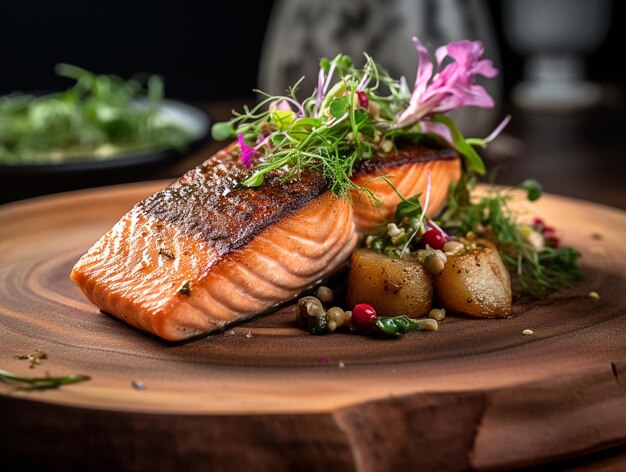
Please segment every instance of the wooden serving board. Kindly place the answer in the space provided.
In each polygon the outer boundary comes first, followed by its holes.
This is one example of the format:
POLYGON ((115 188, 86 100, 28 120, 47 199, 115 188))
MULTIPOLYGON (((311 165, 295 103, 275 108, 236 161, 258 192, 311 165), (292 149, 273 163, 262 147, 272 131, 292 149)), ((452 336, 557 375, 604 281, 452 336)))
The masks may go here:
POLYGON ((514 318, 502 320, 471 320, 447 317, 437 332, 414 332, 396 340, 382 340, 341 333, 315 337, 298 329, 290 308, 218 334, 183 345, 168 344, 102 314, 84 298, 67 276, 76 260, 137 201, 165 185, 162 181, 71 193, 8 205, 0 209, 0 368, 25 375, 89 374, 93 380, 52 391, 24 392, 0 383, 0 446, 3 463, 31 467, 157 470, 173 468, 227 470, 403 470, 407 467, 438 470, 499 469, 544 463, 626 443, 626 214, 608 207, 547 195, 530 210, 559 229, 564 243, 580 249, 585 278, 580 286, 535 303, 516 306, 514 318), (15 356, 42 348, 50 357, 33 370, 15 356), (586 296, 593 289, 602 296, 598 301, 586 296), (133 380, 145 383, 143 391, 132 387, 133 380), (523 329, 533 329, 533 336, 522 336, 523 329))

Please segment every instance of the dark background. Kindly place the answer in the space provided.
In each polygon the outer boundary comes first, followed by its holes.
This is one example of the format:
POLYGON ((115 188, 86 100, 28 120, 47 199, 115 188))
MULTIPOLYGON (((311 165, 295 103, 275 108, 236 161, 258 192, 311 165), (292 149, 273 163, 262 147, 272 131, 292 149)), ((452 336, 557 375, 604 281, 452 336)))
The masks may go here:
MULTIPOLYGON (((67 0, 63 2, 23 1, 4 2, 1 10, 0 45, 0 95, 16 91, 49 91, 68 87, 72 81, 55 76, 54 65, 62 61, 81 66, 96 73, 112 73, 127 78, 139 72, 157 73, 165 78, 167 96, 200 104, 216 121, 229 119, 232 110, 254 100, 252 90, 257 84, 260 55, 274 0, 258 0, 254 3, 232 2, 167 2, 131 0, 124 2, 90 2, 67 0)), ((545 191, 626 208, 626 147, 623 139, 626 108, 622 43, 626 42, 624 1, 614 1, 610 29, 605 41, 587 57, 587 77, 603 86, 603 101, 593 108, 556 113, 519 109, 509 100, 511 88, 522 78, 523 58, 510 47, 503 32, 502 1, 487 0, 499 42, 504 93, 499 100, 501 118, 508 112, 514 117, 503 135, 483 152, 488 168, 499 169, 495 182, 510 185, 531 177, 542 181, 545 191)), ((41 175, 37 182, 33 176, 15 178, 0 171, 0 203, 38 195, 80 188, 159 178, 175 178, 207 158, 225 144, 214 142, 158 166, 76 174, 41 175)))
MULTIPOLYGON (((166 80, 166 90, 169 97, 201 102, 249 96, 256 83, 260 53, 268 19, 274 2, 270 0, 258 0, 253 3, 231 2, 149 2, 137 0, 122 2, 91 2, 68 0, 62 2, 25 1, 4 3, 2 7, 2 27, 0 31, 0 95, 13 91, 49 90, 67 86, 69 81, 55 76, 53 69, 56 63, 65 62, 81 66, 97 73, 112 73, 126 77, 141 71, 161 74, 166 80)), ((620 60, 625 55, 618 45, 626 40, 624 30, 624 2, 616 1, 613 6, 612 24, 607 41, 589 57, 588 77, 602 83, 624 83, 624 74, 620 60)), ((490 0, 488 4, 494 18, 502 55, 504 84, 507 90, 520 78, 522 70, 521 58, 511 50, 503 37, 500 0, 490 0)))

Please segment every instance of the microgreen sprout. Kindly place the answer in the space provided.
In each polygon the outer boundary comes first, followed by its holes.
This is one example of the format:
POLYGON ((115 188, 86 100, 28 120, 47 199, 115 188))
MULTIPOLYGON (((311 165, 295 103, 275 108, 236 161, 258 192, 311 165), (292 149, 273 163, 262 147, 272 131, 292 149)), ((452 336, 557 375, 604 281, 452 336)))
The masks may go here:
POLYGON ((321 58, 317 88, 301 102, 295 97, 302 80, 291 86, 285 96, 276 96, 255 90, 262 98, 256 106, 235 113, 231 121, 215 124, 212 131, 213 138, 221 140, 237 137, 243 165, 251 168, 250 175, 239 184, 245 187, 257 187, 263 184, 266 174, 280 170, 285 180, 294 178, 304 169, 310 169, 327 178, 333 192, 343 197, 351 190, 364 190, 352 182, 355 163, 380 155, 391 153, 407 140, 418 142, 423 139, 434 139, 454 147, 464 156, 467 170, 484 174, 484 165, 472 145, 484 145, 487 140, 466 141, 452 121, 442 114, 465 106, 492 107, 494 102, 482 87, 474 83, 476 76, 494 77, 497 73, 490 60, 480 59, 484 48, 480 42, 462 41, 451 43, 436 50, 437 70, 435 74, 430 54, 415 37, 414 44, 419 56, 419 65, 414 90, 410 91, 404 79, 394 79, 366 53, 363 67, 356 67, 350 57, 340 54, 332 59, 321 58), (444 67, 443 59, 450 58, 444 67))
MULTIPOLYGON (((465 176, 459 181, 452 184, 448 199, 447 206, 439 221, 444 228, 453 235, 464 235, 470 232, 477 236, 493 241, 512 275, 513 287, 518 295, 543 296, 559 288, 568 287, 583 276, 576 263, 581 253, 569 247, 558 247, 531 226, 520 223, 515 212, 510 205, 513 195, 510 189, 493 189, 473 202, 470 198, 470 193, 475 185, 475 179, 465 176)), ((517 187, 526 191, 526 196, 529 201, 534 201, 541 197, 541 185, 530 178, 517 187)))

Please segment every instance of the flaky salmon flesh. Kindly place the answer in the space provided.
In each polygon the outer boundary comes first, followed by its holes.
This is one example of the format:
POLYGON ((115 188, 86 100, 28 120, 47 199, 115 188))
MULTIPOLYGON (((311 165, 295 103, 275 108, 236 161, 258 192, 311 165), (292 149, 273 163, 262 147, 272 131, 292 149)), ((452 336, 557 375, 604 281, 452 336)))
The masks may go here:
POLYGON ((100 309, 140 329, 170 341, 178 341, 220 330, 231 324, 251 318, 295 297, 334 272, 346 262, 364 234, 375 230, 393 215, 400 198, 380 176, 387 176, 402 195, 411 196, 426 190, 427 170, 431 176, 430 215, 437 213, 444 203, 450 183, 460 177, 461 166, 459 157, 453 150, 410 146, 394 155, 361 162, 355 168, 354 181, 373 190, 381 203, 377 205, 362 193, 353 193, 349 198, 337 196, 330 191, 328 181, 312 171, 304 170, 298 179, 286 182, 281 175, 269 175, 259 188, 246 188, 236 185, 250 173, 242 166, 235 145, 218 153, 165 188, 137 204, 76 263, 71 276, 87 297, 100 309))

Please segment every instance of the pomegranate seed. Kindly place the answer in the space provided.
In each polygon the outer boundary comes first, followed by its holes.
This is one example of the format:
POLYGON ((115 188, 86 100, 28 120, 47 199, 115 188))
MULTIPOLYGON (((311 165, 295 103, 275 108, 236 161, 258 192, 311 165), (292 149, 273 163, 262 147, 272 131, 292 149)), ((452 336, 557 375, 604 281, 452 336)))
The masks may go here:
POLYGON ((559 238, 553 234, 550 235, 544 238, 545 245, 552 248, 557 249, 559 248, 560 244, 560 238, 559 238))
POLYGON ((359 107, 367 109, 369 104, 369 101, 367 96, 365 92, 361 91, 357 91, 356 93, 358 98, 359 103, 359 107))
POLYGON ((357 304, 352 311, 352 326, 358 330, 367 331, 372 327, 374 319, 377 317, 376 312, 373 307, 367 304, 357 304))
POLYGON ((538 218, 534 218, 532 221, 531 225, 535 228, 545 227, 545 223, 542 219, 538 218))
POLYGON ((432 248, 436 250, 441 250, 445 244, 446 240, 442 233, 436 229, 432 229, 427 231, 421 236, 420 240, 423 245, 427 244, 432 248))

